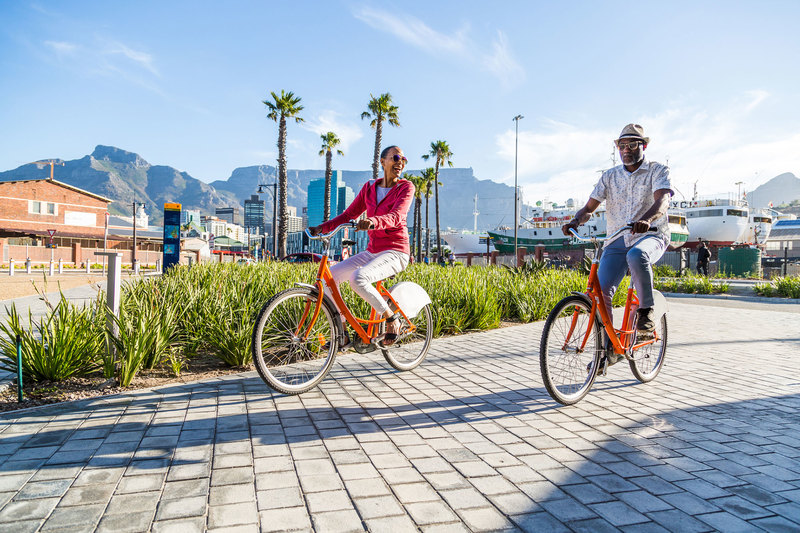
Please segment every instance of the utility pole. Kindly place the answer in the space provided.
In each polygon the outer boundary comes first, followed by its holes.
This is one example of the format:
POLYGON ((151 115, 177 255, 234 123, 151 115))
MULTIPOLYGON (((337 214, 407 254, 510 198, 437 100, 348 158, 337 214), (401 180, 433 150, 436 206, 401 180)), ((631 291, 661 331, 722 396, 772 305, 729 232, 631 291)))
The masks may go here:
POLYGON ((525 118, 521 115, 517 115, 511 120, 515 121, 515 183, 514 187, 515 191, 514 198, 514 256, 517 257, 518 239, 518 228, 519 222, 518 203, 518 128, 519 120, 525 118))

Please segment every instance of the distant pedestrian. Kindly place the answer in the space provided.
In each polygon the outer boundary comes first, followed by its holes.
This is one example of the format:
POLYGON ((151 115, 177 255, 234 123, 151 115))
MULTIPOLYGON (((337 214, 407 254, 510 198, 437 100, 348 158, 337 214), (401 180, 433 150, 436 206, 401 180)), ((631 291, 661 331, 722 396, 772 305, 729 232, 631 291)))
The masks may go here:
POLYGON ((429 264, 430 260, 428 256, 425 256, 424 259, 424 264, 427 265, 429 264))
POLYGON ((450 266, 454 266, 455 260, 455 255, 451 252, 448 257, 448 262, 450 266))
POLYGON ((709 261, 711 254, 706 245, 702 240, 698 247, 698 252, 697 265, 696 267, 698 275, 703 275, 708 276, 708 271, 709 261))

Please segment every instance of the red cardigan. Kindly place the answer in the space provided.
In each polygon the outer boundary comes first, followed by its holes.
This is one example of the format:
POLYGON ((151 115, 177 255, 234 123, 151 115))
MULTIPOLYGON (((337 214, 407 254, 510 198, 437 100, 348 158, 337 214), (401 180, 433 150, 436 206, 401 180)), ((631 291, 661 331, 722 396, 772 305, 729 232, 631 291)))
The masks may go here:
POLYGON ((366 182, 352 203, 339 215, 320 225, 321 232, 328 232, 345 222, 358 218, 365 210, 373 228, 368 231, 369 237, 368 252, 377 253, 389 250, 397 250, 410 254, 409 236, 407 226, 407 213, 414 199, 415 187, 411 182, 405 179, 399 179, 381 202, 377 204, 377 186, 383 179, 379 179, 366 182))

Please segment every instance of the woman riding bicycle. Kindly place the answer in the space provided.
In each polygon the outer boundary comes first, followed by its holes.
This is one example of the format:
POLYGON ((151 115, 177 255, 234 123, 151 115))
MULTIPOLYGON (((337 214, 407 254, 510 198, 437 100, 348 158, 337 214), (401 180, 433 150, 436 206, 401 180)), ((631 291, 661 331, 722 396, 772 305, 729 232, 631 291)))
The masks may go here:
POLYGON ((340 215, 309 229, 312 235, 325 233, 350 220, 357 218, 366 212, 366 218, 357 222, 357 230, 368 230, 369 242, 367 250, 357 254, 331 267, 331 273, 338 285, 347 280, 355 292, 371 305, 378 314, 386 318, 386 331, 383 344, 392 345, 399 333, 397 318, 373 284, 398 273, 405 269, 409 262, 410 252, 409 236, 406 223, 407 213, 414 197, 415 187, 410 181, 399 178, 408 160, 398 146, 389 146, 381 152, 381 162, 384 172, 383 178, 369 181, 362 187, 355 199, 340 215))

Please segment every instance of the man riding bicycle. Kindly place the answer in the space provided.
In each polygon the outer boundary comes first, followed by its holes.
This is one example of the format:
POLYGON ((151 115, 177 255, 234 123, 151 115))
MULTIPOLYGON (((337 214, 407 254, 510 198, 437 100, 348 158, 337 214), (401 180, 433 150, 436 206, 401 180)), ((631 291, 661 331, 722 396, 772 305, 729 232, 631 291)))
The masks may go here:
MULTIPOLYGON (((629 268, 634 287, 640 302, 636 323, 638 332, 649 334, 655 329, 653 306, 653 275, 651 267, 665 252, 670 240, 667 218, 670 197, 674 194, 670 181, 668 166, 659 163, 645 160, 644 153, 649 141, 639 124, 627 124, 615 142, 623 164, 604 171, 586 204, 562 230, 565 235, 590 219, 593 213, 604 200, 606 204, 607 234, 610 235, 625 226, 632 225, 632 230, 605 244, 598 270, 598 277, 605 299, 609 316, 613 316, 611 302, 617 287, 629 268), (654 232, 647 231, 653 226, 654 232)), ((609 363, 617 362, 622 357, 612 351, 609 363)))

